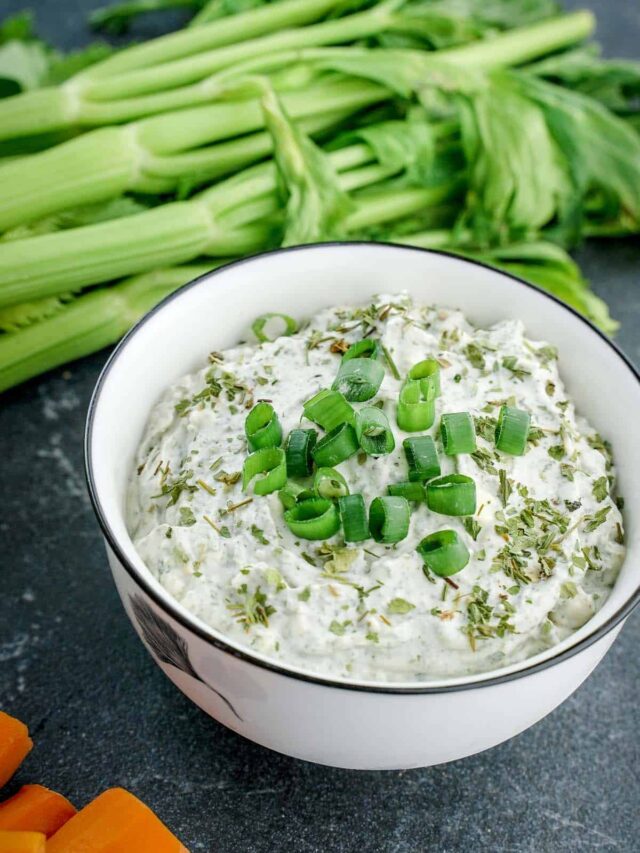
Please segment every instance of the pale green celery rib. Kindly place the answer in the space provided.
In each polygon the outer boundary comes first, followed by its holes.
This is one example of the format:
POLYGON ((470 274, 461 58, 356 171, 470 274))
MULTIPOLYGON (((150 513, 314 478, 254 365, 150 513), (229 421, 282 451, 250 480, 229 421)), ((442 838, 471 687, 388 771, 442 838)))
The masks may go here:
MULTIPOLYGON (((0 246, 0 307, 72 290, 144 271, 160 265, 184 263, 203 253, 240 254, 262 248, 272 232, 273 222, 253 223, 236 229, 222 226, 220 213, 233 204, 252 204, 270 192, 277 206, 275 170, 271 162, 254 167, 199 195, 189 202, 175 202, 129 217, 46 235, 8 242, 0 246)), ((371 158, 366 146, 359 144, 353 148, 361 159, 371 158)), ((352 163, 355 155, 342 151, 330 155, 352 163)))
POLYGON ((398 168, 385 165, 376 162, 362 168, 356 169, 339 176, 338 182, 341 189, 346 192, 351 192, 362 188, 385 180, 397 174, 398 168))
POLYGON ((446 248, 454 242, 453 233, 450 229, 433 229, 406 235, 394 236, 392 241, 397 243, 411 245, 423 248, 437 249, 446 248))
MULTIPOLYGON (((258 98, 230 103, 218 103, 145 119, 136 124, 138 138, 141 145, 154 154, 171 154, 264 128, 264 117, 258 98)), ((360 80, 348 79, 340 82, 321 83, 300 91, 284 93, 281 97, 282 105, 291 119, 298 119, 334 110, 347 109, 356 109, 389 99, 389 92, 386 88, 360 80)))
POLYGON ((67 89, 49 87, 4 98, 0 102, 0 141, 50 132, 72 125, 76 122, 80 104, 67 89))
POLYGON ((459 66, 486 69, 522 64, 545 54, 563 49, 589 37, 595 29, 595 17, 590 11, 584 10, 549 19, 501 34, 494 39, 488 39, 457 48, 443 50, 438 52, 438 57, 459 66))
POLYGON ((251 254, 266 250, 275 246, 274 240, 277 234, 277 218, 269 217, 270 219, 257 221, 237 229, 215 236, 210 240, 205 255, 222 259, 230 254, 239 256, 251 254))
POLYGON ((455 179, 439 186, 424 188, 411 188, 403 190, 393 190, 381 191, 379 195, 373 194, 356 200, 357 209, 347 216, 345 222, 348 231, 356 231, 369 227, 419 213, 423 210, 440 204, 459 193, 463 183, 461 179, 455 179))
POLYGON ((217 231, 207 206, 193 201, 171 203, 136 215, 50 234, 0 244, 0 307, 62 293, 162 266, 188 262, 204 252, 217 231))
POLYGON ((216 72, 257 56, 273 54, 279 51, 338 43, 345 43, 374 35, 384 30, 389 24, 391 16, 385 4, 381 4, 366 11, 297 29, 286 30, 172 62, 167 62, 151 68, 134 71, 117 76, 88 82, 83 86, 83 99, 99 101, 109 101, 141 95, 190 84, 209 76, 216 72))
MULTIPOLYGON (((225 252, 224 237, 228 230, 233 230, 275 213, 281 206, 277 193, 277 171, 274 163, 270 161, 253 167, 201 193, 199 197, 212 211, 221 230, 221 242, 215 242, 215 249, 208 249, 212 253, 225 252)), ((373 152, 366 144, 359 143, 327 153, 328 158, 338 177, 338 185, 346 191, 350 185, 363 186, 389 176, 389 169, 380 166, 372 173, 359 168, 375 159, 373 152)))
MULTIPOLYGON (((0 104, 0 140, 64 128, 82 120, 82 110, 88 112, 84 122, 102 124, 126 120, 149 111, 165 110, 181 97, 177 92, 185 92, 186 101, 180 104, 187 107, 190 98, 200 98, 200 89, 177 89, 175 93, 165 92, 158 100, 154 97, 145 107, 144 100, 132 98, 133 91, 125 91, 123 101, 91 106, 84 101, 81 92, 81 76, 62 87, 45 89, 4 99, 0 104), (91 118, 91 109, 96 111, 91 118)), ((587 12, 579 12, 502 34, 492 39, 454 49, 437 52, 437 56, 446 59, 456 65, 472 66, 484 70, 528 61, 550 51, 565 47, 587 37, 593 29, 593 16, 587 12)), ((119 65, 130 52, 154 48, 164 40, 160 39, 123 52, 89 69, 98 77, 99 69, 126 70, 119 65)), ((165 38, 189 37, 205 28, 194 28, 165 38)), ((155 68, 147 72, 152 92, 157 88, 155 68)), ((160 50, 154 58, 160 62, 169 60, 172 53, 160 50)), ((264 7, 264 11, 285 6, 284 2, 264 7)), ((284 44, 289 36, 285 33, 276 33, 277 38, 285 37, 284 44)), ((384 18, 387 14, 386 8, 381 15, 379 6, 377 12, 384 18)), ((221 22, 216 21, 211 26, 218 27, 221 22)), ((428 59, 430 54, 423 54, 422 59, 428 59)), ((334 22, 342 25, 344 19, 334 22)), ((281 43, 274 49, 283 49, 281 43)), ((84 76, 89 79, 88 71, 84 76)))
MULTIPOLYGON (((264 117, 258 100, 219 104, 180 111, 119 128, 105 128, 92 131, 46 151, 10 162, 0 168, 0 231, 81 203, 98 203, 128 190, 154 191, 155 168, 161 155, 179 153, 223 139, 264 128, 264 117), (150 175, 146 171, 147 161, 150 166, 150 175)), ((286 93, 281 98, 290 116, 295 119, 310 119, 333 111, 350 112, 388 97, 386 89, 361 81, 354 80, 337 83, 317 85, 303 92, 286 93)), ((171 191, 189 171, 180 171, 180 167, 189 168, 191 164, 174 161, 174 183, 166 180, 161 191, 171 191)), ((195 153, 207 159, 215 178, 216 149, 212 147, 195 153)), ((253 144, 237 140, 238 157, 253 144)), ((221 163, 233 156, 230 143, 222 153, 221 163)))
MULTIPOLYGON (((384 4, 349 16, 232 45, 185 59, 95 82, 84 87, 83 99, 107 101, 130 97, 194 83, 224 69, 246 64, 256 58, 264 58, 268 64, 279 52, 346 43, 373 35, 385 30, 392 23, 392 16, 384 4)), ((579 12, 508 32, 492 40, 485 40, 458 48, 438 52, 438 56, 456 65, 484 69, 519 64, 570 45, 590 35, 593 30, 594 19, 590 12, 579 12)))
MULTIPOLYGON (((209 104, 217 100, 240 100, 243 94, 233 94, 232 87, 235 80, 235 89, 241 89, 239 77, 247 75, 244 63, 206 77, 193 84, 173 88, 152 94, 101 101, 91 101, 80 87, 78 94, 78 124, 91 127, 128 121, 177 109, 183 109, 204 104, 209 104)), ((311 84, 313 75, 311 69, 306 70, 305 75, 308 79, 302 83, 298 80, 292 85, 287 77, 293 67, 292 63, 279 62, 271 77, 271 81, 276 91, 299 88, 311 84)), ((298 78, 302 74, 299 62, 296 68, 298 78)), ((254 93, 252 90, 246 97, 253 97, 254 93)))
POLYGON ((78 296, 55 315, 16 332, 0 335, 0 393, 48 370, 97 351, 115 342, 143 315, 166 296, 181 286, 213 269, 219 264, 213 261, 206 265, 194 265, 157 270, 125 280, 110 288, 101 288, 78 296))
MULTIPOLYGON (((148 156, 145 161, 144 172, 136 182, 135 190, 143 193, 160 194, 172 191, 181 179, 192 177, 197 178, 198 183, 209 181, 248 166, 252 163, 272 153, 273 149, 273 139, 270 133, 261 131, 209 146, 180 154, 162 157, 148 156)), ((298 126, 302 132, 312 136, 333 126, 349 116, 352 112, 343 110, 330 112, 300 120, 298 126)))
POLYGON ((140 172, 143 153, 137 144, 132 133, 120 128, 103 128, 28 157, 24 157, 0 167, 0 231, 31 221, 75 205, 93 203, 118 196, 135 186, 140 172))
POLYGON ((300 26, 318 20, 341 4, 342 0, 283 0, 249 11, 214 21, 207 25, 175 32, 126 49, 92 66, 74 79, 79 80, 103 79, 110 75, 153 66, 157 63, 172 61, 205 50, 256 37, 271 32, 277 32, 286 27, 300 26))
MULTIPOLYGON (((248 200, 218 218, 221 229, 219 236, 212 239, 207 249, 207 255, 214 257, 227 255, 232 244, 234 253, 240 253, 238 242, 241 238, 244 242, 243 253, 260 251, 270 246, 274 231, 282 220, 284 212, 272 180, 270 189, 262 195, 248 200)), ((338 184, 345 193, 349 188, 358 188, 387 179, 397 171, 386 166, 375 164, 343 173, 338 175, 338 184)))
MULTIPOLYGON (((356 200, 356 210, 344 219, 345 233, 356 233, 366 228, 390 222, 434 208, 455 195, 462 185, 460 181, 455 180, 437 187, 400 190, 386 190, 365 199, 356 200)), ((207 255, 223 256, 229 253, 229 235, 242 235, 245 252, 257 252, 268 246, 271 233, 271 226, 276 227, 282 218, 283 210, 273 189, 260 197, 252 198, 222 218, 224 226, 218 237, 214 237, 208 246, 207 255)), ((337 176, 339 184, 343 190, 348 182, 360 187, 389 178, 391 169, 381 166, 367 167, 337 176)))

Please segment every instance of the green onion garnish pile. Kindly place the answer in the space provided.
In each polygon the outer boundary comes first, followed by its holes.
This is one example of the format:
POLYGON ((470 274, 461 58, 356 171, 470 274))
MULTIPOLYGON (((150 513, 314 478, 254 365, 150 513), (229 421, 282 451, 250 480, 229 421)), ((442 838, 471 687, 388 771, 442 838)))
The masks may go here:
MULTIPOLYGON (((373 497, 368 510, 363 495, 350 493, 349 483, 336 467, 359 452, 362 462, 392 453, 397 447, 393 429, 380 401, 372 402, 384 382, 385 368, 394 364, 380 342, 370 338, 356 342, 344 353, 333 386, 318 392, 303 404, 303 415, 325 433, 320 436, 315 428, 294 428, 287 436, 282 449, 283 433, 279 418, 271 403, 260 401, 250 410, 245 423, 245 432, 250 452, 243 466, 243 488, 261 496, 277 492, 284 510, 284 521, 295 537, 307 540, 327 540, 341 531, 346 543, 361 543, 371 538, 382 545, 393 546, 407 538, 412 512, 422 505, 434 515, 468 518, 476 513, 476 484, 472 477, 457 473, 442 475, 437 447, 433 435, 411 435, 402 442, 407 465, 407 480, 387 485, 387 494, 373 497), (351 403, 366 403, 356 410, 351 403)), ((396 409, 396 425, 405 432, 424 433, 435 423, 437 400, 442 397, 440 365, 434 357, 416 363, 402 380, 394 366, 392 373, 402 381, 396 409)), ((425 572, 446 578, 464 569, 471 557, 467 546, 457 531, 446 529, 425 535, 416 549, 424 562, 425 572)), ((477 452, 474 420, 470 412, 442 413, 438 429, 444 453, 450 457, 477 452)), ((503 405, 495 428, 496 449, 515 456, 524 454, 530 427, 530 416, 525 410, 503 405)), ((263 330, 268 319, 279 318, 285 324, 284 334, 291 334, 297 324, 285 315, 268 314, 256 321, 253 328, 261 342, 270 341, 263 330)))

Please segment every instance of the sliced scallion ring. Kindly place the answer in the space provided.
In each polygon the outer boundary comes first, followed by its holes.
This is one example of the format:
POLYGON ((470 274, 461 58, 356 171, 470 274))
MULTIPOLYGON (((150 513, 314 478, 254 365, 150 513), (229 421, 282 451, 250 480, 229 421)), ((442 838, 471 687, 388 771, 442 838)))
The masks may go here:
POLYGON ((314 498, 295 504, 292 508, 285 511, 284 518, 287 525, 294 535, 307 540, 325 540, 336 534, 340 527, 340 519, 338 509, 335 503, 329 500, 321 498, 314 498))
POLYGON ((423 400, 420 382, 416 380, 406 380, 400 391, 396 416, 398 427, 406 432, 421 432, 431 427, 435 419, 435 400, 423 400))
POLYGON ((432 511, 441 514, 452 516, 468 516, 476 513, 476 488, 474 480, 466 475, 456 474, 451 474, 429 481, 426 486, 428 508, 432 511))
POLYGON ((470 556, 467 547, 455 530, 444 530, 430 534, 419 543, 416 549, 431 572, 441 577, 448 577, 459 572, 468 564, 470 556))
POLYGON ((411 482, 407 481, 388 485, 387 489, 390 496, 397 496, 404 497, 407 501, 414 502, 426 502, 426 489, 422 482, 411 482))
POLYGON ((437 360, 433 358, 429 358, 414 365, 410 370, 408 374, 409 381, 419 381, 421 389, 422 398, 426 401, 433 401, 441 394, 440 371, 440 366, 437 360))
POLYGON ((472 416, 467 412, 442 414, 440 429, 444 450, 447 455, 454 455, 474 453, 477 448, 475 428, 472 416))
POLYGON ((287 480, 286 461, 284 450, 280 448, 267 447, 259 449, 246 458, 243 467, 243 489, 246 490, 250 482, 259 474, 266 475, 255 481, 253 487, 254 493, 261 496, 266 495, 283 488, 287 480))
POLYGON ((356 358, 379 359, 383 357, 383 351, 381 345, 376 339, 371 338, 367 338, 356 342, 349 347, 342 357, 342 363, 352 359, 356 358))
POLYGON ((249 445, 252 450, 268 447, 278 447, 282 441, 282 428, 277 415, 272 405, 266 402, 259 402, 249 413, 245 421, 245 433, 249 445))
POLYGON ((425 482, 441 475, 441 469, 434 441, 431 436, 418 436, 405 439, 403 445, 408 465, 410 481, 419 482, 425 482))
POLYGON ((369 526, 372 537, 378 542, 385 544, 394 544, 404 539, 408 534, 410 519, 410 508, 408 502, 404 497, 394 496, 375 497, 370 506, 369 515, 369 526))
POLYGON ((356 417, 356 429, 357 439, 361 448, 370 456, 378 456, 391 453, 395 447, 395 440, 387 418, 382 410, 374 406, 368 406, 358 410, 356 417))
POLYGON ((343 496, 338 499, 338 507, 342 524, 344 538, 346 542, 360 542, 369 538, 370 534, 365 505, 362 495, 357 494, 343 496))
POLYGON ((349 490, 347 482, 341 473, 335 469, 330 467, 320 467, 316 472, 314 476, 314 491, 318 497, 334 500, 349 494, 349 490))
POLYGON ((337 376, 332 386, 333 390, 341 392, 347 401, 358 402, 364 402, 375 396, 379 389, 384 378, 384 368, 381 362, 372 358, 351 358, 341 363, 337 376))
POLYGON ((292 481, 288 481, 282 489, 278 492, 278 496, 285 509, 290 509, 298 503, 316 497, 315 493, 310 489, 292 481))
POLYGON ((496 448, 505 453, 516 456, 522 456, 526 449, 530 426, 530 416, 528 412, 518 408, 509 406, 502 406, 499 415, 495 435, 496 448))
POLYGON ((298 331, 298 325, 296 321, 288 315, 279 313, 266 313, 256 318, 252 325, 252 330, 259 342, 271 342, 282 336, 290 336, 298 331), (278 332, 273 337, 269 337, 264 330, 268 324, 273 324, 273 320, 278 320, 282 326, 282 330, 278 332))
POLYGON ((334 467, 349 458, 358 451, 359 445, 355 429, 349 423, 342 423, 327 434, 314 446, 312 453, 317 467, 334 467))
POLYGON ((323 389, 303 404, 304 415, 328 432, 345 423, 354 424, 355 420, 355 413, 353 409, 341 393, 335 390, 323 389))
POLYGON ((286 441, 285 450, 288 476, 293 477, 303 477, 307 476, 311 473, 313 466, 313 462, 312 451, 317 441, 317 432, 313 429, 294 429, 289 434, 286 441))

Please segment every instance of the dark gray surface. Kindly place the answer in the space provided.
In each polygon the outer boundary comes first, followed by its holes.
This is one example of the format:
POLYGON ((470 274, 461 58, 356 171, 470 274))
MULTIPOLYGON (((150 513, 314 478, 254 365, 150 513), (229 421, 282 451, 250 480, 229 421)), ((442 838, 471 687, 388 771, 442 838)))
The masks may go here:
MULTIPOLYGON (((6 395, 0 405, 0 449, 2 465, 0 624, 0 705, 29 723, 37 746, 13 784, 35 781, 51 785, 81 805, 107 786, 122 784, 146 800, 193 851, 389 851, 588 851, 637 851, 640 847, 639 781, 640 675, 640 617, 634 613, 611 652, 587 683, 557 711, 521 736, 493 750, 452 765, 406 772, 358 773, 313 766, 266 751, 225 730, 188 702, 162 675, 141 646, 124 615, 108 572, 101 541, 86 495, 82 467, 82 431, 89 395, 106 356, 103 352, 6 395)), ((640 249, 629 242, 593 245, 579 253, 587 273, 623 324, 617 342, 640 364, 640 294, 638 284, 640 249)), ((601 21, 600 36, 610 54, 638 55, 640 8, 629 0, 590 0, 601 21)), ((100 0, 44 0, 34 4, 42 33, 63 47, 80 45, 86 37, 84 14, 100 0)), ((21 0, 2 0, 1 13, 22 7, 21 0)), ((137 29, 141 35, 152 31, 149 25, 137 29)))

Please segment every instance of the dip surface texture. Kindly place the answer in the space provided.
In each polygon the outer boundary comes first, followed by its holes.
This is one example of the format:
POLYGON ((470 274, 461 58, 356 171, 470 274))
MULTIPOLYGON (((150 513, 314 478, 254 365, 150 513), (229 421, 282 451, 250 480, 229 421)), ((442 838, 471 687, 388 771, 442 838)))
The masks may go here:
MULTIPOLYGON (((140 556, 169 593, 197 617, 234 641, 284 664, 320 674, 385 682, 416 681, 476 673, 518 662, 556 644, 585 623, 604 603, 624 558, 621 516, 614 500, 614 471, 607 444, 577 415, 559 377, 555 352, 545 344, 527 340, 521 323, 507 320, 487 329, 475 329, 458 310, 414 306, 405 295, 380 296, 374 305, 326 310, 295 335, 256 345, 243 345, 210 357, 209 365, 171 387, 152 411, 132 476, 128 500, 129 529, 140 556), (458 472, 476 480, 477 512, 472 518, 454 518, 429 512, 425 504, 413 504, 408 537, 390 548, 371 540, 347 547, 339 534, 326 542, 300 541, 287 528, 277 493, 262 497, 243 492, 240 473, 248 451, 244 428, 247 412, 261 398, 272 402, 286 435, 292 428, 315 426, 302 417, 302 403, 334 382, 344 347, 367 336, 381 341, 403 379, 413 364, 431 356, 440 361, 442 391, 432 429, 444 474, 458 472), (472 555, 467 566, 449 580, 425 574, 416 546, 427 534, 446 529, 457 530, 472 555), (526 454, 517 458, 495 450, 494 431, 500 406, 507 403, 530 412, 532 425, 526 454), (476 423, 477 453, 446 457, 439 436, 440 414, 470 411, 476 423)), ((392 454, 376 458, 357 455, 338 466, 353 493, 362 493, 367 505, 394 483, 407 480, 407 464, 395 415, 401 383, 387 364, 384 381, 372 403, 382 401, 397 442, 392 454)))

